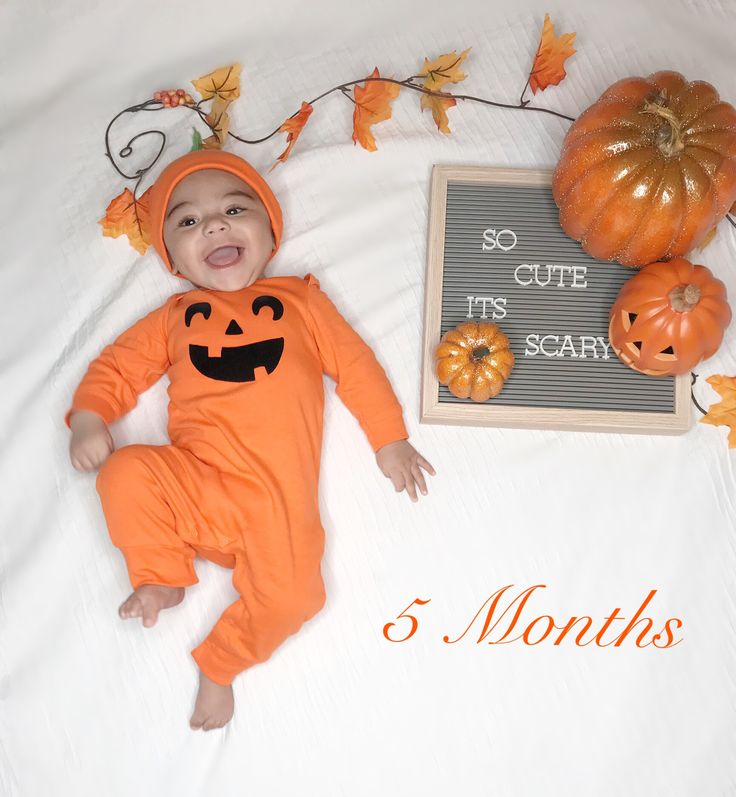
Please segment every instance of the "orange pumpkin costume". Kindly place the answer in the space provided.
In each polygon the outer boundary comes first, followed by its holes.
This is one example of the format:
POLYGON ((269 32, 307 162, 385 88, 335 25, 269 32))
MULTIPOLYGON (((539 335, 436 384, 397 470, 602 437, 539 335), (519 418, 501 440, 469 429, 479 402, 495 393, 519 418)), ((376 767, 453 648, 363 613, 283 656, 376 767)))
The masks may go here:
MULTIPOLYGON (((109 424, 134 408, 139 394, 166 373, 169 378, 169 445, 129 445, 114 451, 100 467, 96 482, 112 543, 123 552, 133 588, 145 583, 187 586, 199 581, 192 563, 197 554, 233 570, 233 584, 240 596, 223 613, 205 640, 191 653, 201 670, 216 683, 229 684, 239 672, 265 659, 324 605, 325 593, 320 567, 325 540, 317 503, 324 409, 323 371, 336 380, 336 393, 358 420, 373 450, 408 436, 399 403, 385 373, 369 347, 341 315, 313 275, 262 278, 238 291, 192 290, 172 295, 166 302, 127 329, 90 364, 64 417, 68 427, 74 410, 94 410, 109 424)), ((231 168, 255 188, 252 168, 231 153, 199 150, 171 163, 153 186, 160 193, 151 199, 152 240, 170 269, 161 231, 167 199, 177 181, 196 168, 219 167, 225 154, 231 168)), ((273 226, 281 221, 273 205, 269 210, 273 226)))

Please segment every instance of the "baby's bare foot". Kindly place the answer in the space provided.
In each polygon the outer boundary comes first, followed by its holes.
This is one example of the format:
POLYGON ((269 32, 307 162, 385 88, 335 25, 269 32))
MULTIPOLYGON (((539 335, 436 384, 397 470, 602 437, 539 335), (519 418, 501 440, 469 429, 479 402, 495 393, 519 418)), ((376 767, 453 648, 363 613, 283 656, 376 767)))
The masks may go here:
POLYGON ((190 728, 195 729, 201 728, 206 731, 212 729, 223 727, 233 716, 234 706, 233 691, 231 685, 223 686, 213 681, 200 671, 199 678, 199 689, 196 699, 194 711, 190 721, 190 728))
POLYGON ((142 623, 144 627, 151 627, 156 623, 159 611, 163 609, 172 607, 178 604, 184 599, 185 587, 174 587, 163 585, 145 584, 138 587, 119 608, 119 616, 124 619, 136 617, 142 617, 142 623))

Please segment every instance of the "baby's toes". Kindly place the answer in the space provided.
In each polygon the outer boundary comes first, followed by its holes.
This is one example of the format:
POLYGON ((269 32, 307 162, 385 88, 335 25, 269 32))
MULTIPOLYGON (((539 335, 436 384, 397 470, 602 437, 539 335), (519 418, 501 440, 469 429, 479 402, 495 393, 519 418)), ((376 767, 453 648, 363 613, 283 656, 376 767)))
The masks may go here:
POLYGON ((195 711, 195 712, 190 719, 190 727, 193 729, 197 729, 201 728, 204 724, 207 718, 203 713, 195 711))
POLYGON ((143 602, 142 619, 142 623, 144 627, 150 627, 156 624, 159 611, 158 607, 151 602, 143 602))
POLYGON ((135 595, 132 595, 119 607, 119 616, 123 619, 128 619, 134 617, 140 617, 143 613, 143 607, 139 597, 135 595))

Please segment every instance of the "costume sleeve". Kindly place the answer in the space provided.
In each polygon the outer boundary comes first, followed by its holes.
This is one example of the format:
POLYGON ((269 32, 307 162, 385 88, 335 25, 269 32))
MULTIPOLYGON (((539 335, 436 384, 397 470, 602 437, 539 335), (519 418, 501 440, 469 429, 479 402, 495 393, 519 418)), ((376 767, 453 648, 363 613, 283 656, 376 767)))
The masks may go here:
POLYGON ((106 346, 97 358, 91 362, 73 396, 71 405, 65 414, 65 424, 70 427, 70 414, 78 410, 95 411, 108 424, 123 416, 135 406, 139 395, 160 378, 170 365, 167 343, 167 318, 171 302, 167 301, 164 305, 139 320, 125 331, 112 343, 106 346))
POLYGON ((307 282, 307 310, 312 332, 318 347, 323 369, 336 383, 336 393, 358 421, 374 451, 389 443, 409 437, 402 418, 402 409, 383 368, 377 360, 372 350, 339 312, 328 296, 320 289, 318 279, 308 273, 304 278, 307 282))

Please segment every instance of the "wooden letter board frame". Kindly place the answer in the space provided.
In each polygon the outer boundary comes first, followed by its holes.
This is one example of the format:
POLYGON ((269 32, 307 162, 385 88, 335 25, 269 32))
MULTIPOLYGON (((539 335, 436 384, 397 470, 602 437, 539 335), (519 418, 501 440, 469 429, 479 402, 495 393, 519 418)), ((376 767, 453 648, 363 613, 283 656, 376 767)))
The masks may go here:
MULTIPOLYGON (((689 372, 675 377, 675 406, 673 412, 650 412, 497 405, 490 399, 486 402, 461 401, 457 403, 439 401, 439 383, 435 373, 434 351, 441 338, 441 323, 445 232, 448 182, 474 182, 510 185, 551 185, 552 171, 474 166, 445 166, 435 165, 432 172, 425 295, 421 409, 420 423, 520 428, 680 435, 691 427, 690 387, 691 381, 689 372)), ((523 367, 523 359, 517 356, 515 368, 523 367)))

